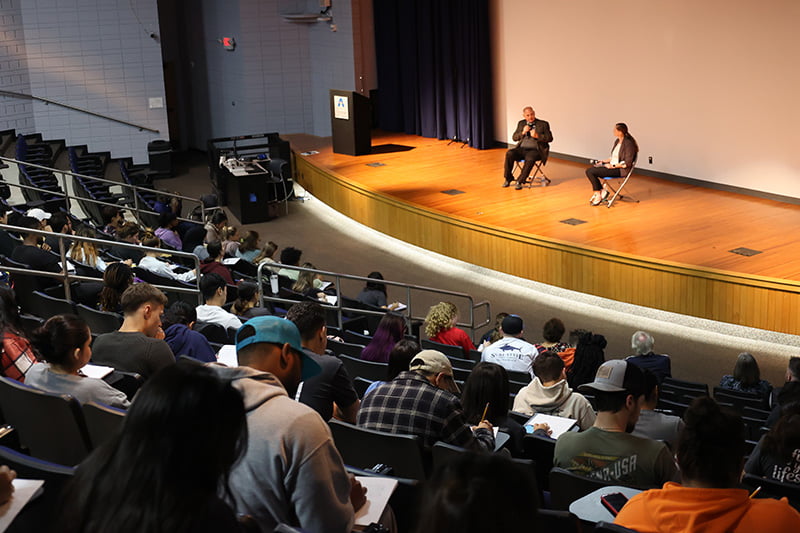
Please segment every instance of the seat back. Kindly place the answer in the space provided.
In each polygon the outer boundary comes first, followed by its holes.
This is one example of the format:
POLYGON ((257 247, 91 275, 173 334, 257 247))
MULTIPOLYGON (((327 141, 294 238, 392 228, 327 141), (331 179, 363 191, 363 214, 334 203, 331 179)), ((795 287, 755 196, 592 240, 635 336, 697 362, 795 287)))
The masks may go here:
POLYGON ((89 402, 82 405, 84 417, 92 446, 96 448, 120 431, 124 420, 125 410, 115 408, 94 402, 89 402))
POLYGON ((219 324, 204 322, 196 322, 193 328, 193 330, 198 332, 205 336, 208 341, 214 343, 225 344, 229 344, 229 337, 226 328, 219 324))
POLYGON ((464 357, 464 351, 460 346, 456 346, 443 344, 427 339, 422 339, 420 343, 422 350, 429 349, 438 351, 449 357, 459 358, 460 359, 464 357))
POLYGON ((33 457, 63 465, 71 466, 80 463, 88 454, 91 448, 90 442, 80 405, 72 396, 43 392, 5 377, 0 380, 0 407, 7 423, 11 424, 17 431, 21 442, 30 452, 33 457))
POLYGON ((394 476, 412 479, 422 480, 426 479, 426 470, 424 465, 422 447, 419 437, 414 435, 400 435, 371 430, 363 428, 333 419, 329 423, 335 444, 343 460, 347 464, 358 468, 369 469, 378 464, 384 464, 392 467, 394 476))
POLYGON ((567 533, 581 533, 582 531, 580 519, 572 513, 568 511, 561 511, 546 509, 538 509, 536 518, 537 531, 567 533))
POLYGON ((346 355, 355 358, 359 358, 365 346, 358 344, 354 344, 346 342, 340 342, 335 340, 329 339, 326 346, 336 355, 346 355))
POLYGON ((143 377, 139 373, 121 371, 116 369, 104 379, 108 384, 120 391, 126 394, 127 399, 131 401, 139 389, 143 385, 144 381, 143 377))
POLYGON ((347 355, 338 355, 348 373, 351 378, 360 377, 372 381, 386 380, 388 368, 388 364, 362 360, 355 357, 351 357, 347 355))
POLYGON ((363 398, 364 394, 368 388, 372 385, 373 381, 364 378, 357 376, 352 379, 354 388, 357 393, 359 398, 363 398))
POLYGON ((39 291, 34 291, 30 300, 30 313, 43 318, 61 314, 75 314, 75 309, 72 303, 67 300, 53 297, 39 291))
POLYGON ((549 490, 549 478, 550 472, 553 466, 554 456, 554 451, 556 440, 545 436, 529 434, 523 438, 523 454, 525 458, 533 460, 536 466, 536 471, 537 481, 542 490, 549 490))
POLYGON ((746 473, 742 480, 743 485, 752 489, 762 488, 755 497, 760 498, 772 498, 779 499, 785 497, 788 499, 790 505, 800 511, 800 485, 793 483, 784 483, 746 473))
POLYGON ((549 485, 551 497, 551 507, 556 510, 568 511, 571 503, 576 500, 596 490, 608 486, 612 484, 584 476, 577 475, 565 469, 555 467, 551 469, 549 477, 549 485))
POLYGON ((720 402, 733 404, 738 411, 742 412, 745 407, 756 409, 764 409, 768 408, 767 399, 757 394, 737 391, 716 386, 714 389, 714 398, 720 402))
POLYGON ((662 383, 663 384, 691 389, 695 389, 703 391, 708 396, 708 385, 704 383, 693 382, 679 379, 672 377, 665 377, 662 383))
POLYGON ((91 329, 92 333, 98 334, 109 333, 118 330, 122 324, 123 318, 119 314, 101 311, 94 309, 83 304, 78 304, 75 306, 78 316, 84 319, 91 329))

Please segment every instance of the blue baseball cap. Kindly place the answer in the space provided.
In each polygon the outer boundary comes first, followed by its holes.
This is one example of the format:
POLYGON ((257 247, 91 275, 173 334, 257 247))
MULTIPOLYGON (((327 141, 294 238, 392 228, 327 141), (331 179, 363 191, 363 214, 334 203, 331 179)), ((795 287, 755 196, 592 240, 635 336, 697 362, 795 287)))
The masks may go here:
POLYGON ((273 316, 261 316, 249 320, 239 328, 236 334, 236 352, 252 344, 261 343, 269 343, 281 345, 289 343, 290 347, 301 355, 302 367, 301 381, 304 381, 320 373, 321 369, 320 365, 306 353, 302 347, 300 334, 298 329, 294 323, 286 319, 273 316), (241 338, 244 331, 249 331, 249 327, 253 328, 256 333, 241 338))

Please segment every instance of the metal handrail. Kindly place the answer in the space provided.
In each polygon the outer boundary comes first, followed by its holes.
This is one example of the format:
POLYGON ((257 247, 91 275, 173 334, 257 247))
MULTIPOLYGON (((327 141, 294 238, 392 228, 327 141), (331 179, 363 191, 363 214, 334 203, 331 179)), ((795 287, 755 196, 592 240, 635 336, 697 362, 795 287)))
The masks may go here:
POLYGON ((160 134, 160 130, 155 129, 133 123, 112 117, 100 114, 92 111, 39 96, 14 91, 0 90, 0 95, 9 96, 26 99, 40 101, 47 105, 52 104, 72 110, 77 111, 100 118, 136 128, 140 131, 147 131, 160 134))
MULTIPOLYGON (((140 213, 159 215, 156 211, 140 208, 139 203, 139 191, 154 192, 169 198, 177 198, 195 203, 200 206, 203 221, 207 220, 207 212, 216 209, 206 207, 202 200, 169 192, 106 179, 54 168, 6 157, 0 155, 0 161, 13 163, 17 165, 24 165, 28 167, 46 170, 53 173, 61 175, 60 185, 63 192, 50 190, 8 181, 3 181, 6 185, 42 192, 54 196, 64 196, 66 208, 69 212, 69 200, 74 197, 77 201, 84 201, 95 204, 122 207, 118 204, 101 201, 69 194, 66 181, 66 176, 77 177, 95 182, 121 187, 124 192, 126 188, 132 190, 134 205, 132 210, 138 220, 140 213)), ((196 221, 178 216, 178 220, 192 222, 196 221)), ((124 206, 130 210, 131 206, 124 206)))
MULTIPOLYGON (((277 263, 270 263, 264 262, 257 266, 257 281, 260 287, 264 287, 264 270, 275 268, 311 272, 332 279, 338 296, 336 304, 332 305, 320 302, 323 307, 336 309, 339 329, 343 324, 343 312, 352 312, 364 315, 382 316, 390 310, 380 311, 375 311, 362 308, 355 308, 342 305, 342 299, 341 280, 347 280, 369 282, 373 282, 405 289, 406 295, 406 308, 401 313, 410 321, 424 319, 426 315, 415 315, 413 311, 412 291, 446 295, 450 297, 463 299, 468 302, 469 318, 468 322, 460 322, 455 325, 468 329, 474 334, 476 329, 490 324, 492 319, 491 315, 490 302, 483 300, 476 303, 471 295, 464 293, 424 286, 388 280, 377 280, 372 278, 277 263), (486 317, 484 321, 476 324, 476 312, 483 307, 486 311, 486 317)), ((294 303, 297 301, 279 297, 275 292, 272 296, 262 295, 263 300, 271 302, 294 303)))
POLYGON ((196 289, 191 289, 187 287, 179 287, 153 284, 164 292, 175 292, 193 294, 197 296, 198 305, 203 303, 199 287, 200 277, 200 259, 195 255, 188 252, 174 251, 157 248, 147 247, 122 241, 112 241, 75 235, 39 230, 4 224, 0 224, 0 229, 22 234, 34 234, 46 237, 57 236, 59 243, 59 252, 62 266, 62 272, 58 273, 0 265, 0 271, 14 272, 27 275, 41 276, 60 279, 64 285, 66 299, 71 300, 70 282, 74 280, 79 281, 92 281, 97 282, 98 278, 69 273, 69 268, 63 268, 71 260, 67 256, 67 251, 64 240, 90 242, 108 247, 110 243, 123 248, 129 248, 144 252, 168 253, 168 254, 192 259, 194 264, 197 275, 195 281, 196 289))

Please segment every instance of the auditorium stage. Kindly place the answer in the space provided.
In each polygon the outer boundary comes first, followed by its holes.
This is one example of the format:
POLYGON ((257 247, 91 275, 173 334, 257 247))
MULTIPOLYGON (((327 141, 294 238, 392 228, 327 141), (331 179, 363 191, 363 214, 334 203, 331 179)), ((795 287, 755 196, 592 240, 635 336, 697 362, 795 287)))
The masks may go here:
POLYGON ((800 333, 797 317, 800 304, 800 262, 791 231, 800 225, 800 206, 678 183, 634 174, 625 189, 641 203, 618 202, 611 208, 590 206, 591 187, 583 172, 588 166, 552 158, 544 168, 553 183, 528 189, 501 188, 504 149, 480 151, 454 143, 408 135, 373 132, 373 154, 356 157, 332 153, 330 138, 289 134, 299 183, 315 196, 342 213, 383 233, 452 257, 533 280, 604 297, 673 312, 792 334, 800 333), (748 257, 730 252, 740 247, 762 252, 748 257), (312 149, 320 153, 305 156, 301 154, 312 149))

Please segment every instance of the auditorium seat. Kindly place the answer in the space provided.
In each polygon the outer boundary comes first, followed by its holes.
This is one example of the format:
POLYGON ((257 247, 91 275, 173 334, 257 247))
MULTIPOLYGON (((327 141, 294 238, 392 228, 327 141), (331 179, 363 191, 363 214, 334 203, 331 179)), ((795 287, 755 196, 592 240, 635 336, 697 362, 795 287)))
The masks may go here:
POLYGON ((600 480, 574 474, 562 468, 555 467, 551 469, 549 476, 549 485, 551 500, 551 507, 556 510, 568 511, 571 503, 576 500, 600 488, 613 485, 611 483, 607 483, 600 480))
POLYGON ((95 448, 106 442, 110 438, 120 431, 126 411, 94 402, 88 402, 82 405, 82 409, 92 447, 95 448))
POLYGON ((372 381, 380 381, 386 379, 388 368, 388 364, 363 360, 343 354, 336 354, 343 363, 346 370, 351 378, 360 377, 372 381))

